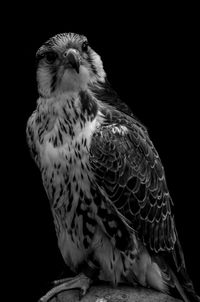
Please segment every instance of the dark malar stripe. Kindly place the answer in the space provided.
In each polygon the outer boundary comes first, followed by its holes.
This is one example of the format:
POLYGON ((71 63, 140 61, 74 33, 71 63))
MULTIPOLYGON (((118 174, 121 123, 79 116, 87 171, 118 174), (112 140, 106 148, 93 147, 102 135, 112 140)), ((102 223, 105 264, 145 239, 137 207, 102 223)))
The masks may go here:
POLYGON ((57 79, 57 72, 55 68, 52 68, 51 72, 52 76, 51 87, 51 92, 55 92, 54 91, 56 87, 57 79))

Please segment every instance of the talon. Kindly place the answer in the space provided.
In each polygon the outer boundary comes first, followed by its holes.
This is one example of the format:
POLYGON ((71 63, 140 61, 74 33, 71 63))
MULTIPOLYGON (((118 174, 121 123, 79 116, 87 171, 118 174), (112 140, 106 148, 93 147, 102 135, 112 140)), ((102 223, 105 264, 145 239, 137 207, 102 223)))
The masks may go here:
POLYGON ((54 288, 49 291, 43 297, 42 296, 38 302, 46 302, 56 294, 60 293, 60 292, 72 289, 79 288, 80 288, 80 292, 79 297, 82 298, 86 293, 90 285, 91 281, 90 279, 83 274, 81 274, 73 278, 69 278, 55 281, 55 284, 58 284, 54 288))
POLYGON ((81 298, 86 294, 87 290, 86 288, 81 288, 79 294, 79 295, 81 298))
POLYGON ((63 283, 66 282, 70 281, 74 279, 74 277, 70 277, 72 278, 65 278, 58 280, 51 281, 53 282, 51 283, 55 286, 63 283))

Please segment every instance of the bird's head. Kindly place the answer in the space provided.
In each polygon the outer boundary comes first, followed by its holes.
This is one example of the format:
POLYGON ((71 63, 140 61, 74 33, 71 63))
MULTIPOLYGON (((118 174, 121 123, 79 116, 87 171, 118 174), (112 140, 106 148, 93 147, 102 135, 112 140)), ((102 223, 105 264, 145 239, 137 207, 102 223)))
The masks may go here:
POLYGON ((38 64, 37 73, 38 88, 40 93, 44 96, 49 97, 53 95, 65 92, 71 92, 75 91, 86 90, 89 86, 99 82, 104 82, 106 74, 105 74, 100 56, 89 46, 87 39, 85 36, 72 33, 62 33, 64 34, 59 34, 49 39, 44 45, 40 47, 36 54, 38 64))

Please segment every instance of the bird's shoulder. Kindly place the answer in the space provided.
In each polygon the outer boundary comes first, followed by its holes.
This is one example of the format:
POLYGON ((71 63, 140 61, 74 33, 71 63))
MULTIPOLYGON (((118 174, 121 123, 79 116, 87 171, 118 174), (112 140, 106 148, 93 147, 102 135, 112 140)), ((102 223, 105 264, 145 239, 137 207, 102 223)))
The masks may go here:
POLYGON ((171 208, 173 204, 167 186, 164 169, 158 154, 153 144, 150 139, 146 128, 138 121, 132 117, 117 111, 112 111, 112 118, 108 122, 104 124, 94 133, 90 149, 90 163, 97 183, 102 188, 106 195, 122 215, 130 222, 130 226, 137 230, 142 241, 150 250, 158 252, 173 249, 176 240, 174 223, 171 208))
POLYGON ((103 122, 98 126, 93 134, 91 142, 91 154, 99 149, 99 148, 103 151, 109 155, 110 151, 113 154, 119 152, 124 155, 131 152, 135 151, 135 155, 139 153, 150 160, 155 160, 155 158, 159 159, 158 154, 152 142, 149 137, 147 129, 137 118, 130 114, 120 111, 114 107, 108 105, 108 106, 102 108, 101 110, 102 116, 104 116, 103 122))

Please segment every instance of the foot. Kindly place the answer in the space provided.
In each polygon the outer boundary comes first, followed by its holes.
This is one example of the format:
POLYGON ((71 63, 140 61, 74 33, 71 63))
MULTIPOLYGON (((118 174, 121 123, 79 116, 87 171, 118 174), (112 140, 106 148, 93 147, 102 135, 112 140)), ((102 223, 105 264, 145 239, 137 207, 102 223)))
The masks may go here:
POLYGON ((54 285, 55 284, 57 285, 49 291, 42 297, 40 299, 38 302, 46 302, 56 294, 60 293, 62 291, 78 288, 80 288, 81 292, 80 291, 80 296, 83 297, 86 293, 90 285, 91 281, 90 279, 83 274, 79 274, 79 275, 73 278, 68 278, 60 280, 54 281, 54 285))

